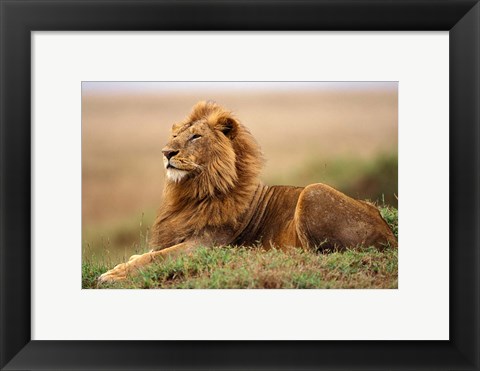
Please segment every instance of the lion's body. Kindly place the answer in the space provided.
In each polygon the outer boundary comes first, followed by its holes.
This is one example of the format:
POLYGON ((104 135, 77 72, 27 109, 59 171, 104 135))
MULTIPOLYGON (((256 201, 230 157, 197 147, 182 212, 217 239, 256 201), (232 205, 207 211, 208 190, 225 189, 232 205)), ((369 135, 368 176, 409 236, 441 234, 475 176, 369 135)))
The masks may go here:
POLYGON ((155 225, 154 232, 160 228, 167 231, 181 231, 182 239, 161 241, 158 237, 164 233, 153 234, 152 247, 157 250, 183 242, 189 238, 198 240, 198 244, 248 246, 274 247, 284 249, 290 247, 302 247, 320 250, 349 247, 363 245, 380 247, 384 245, 396 246, 396 240, 385 221, 381 217, 377 208, 367 203, 352 199, 324 184, 314 184, 307 187, 269 186, 259 184, 246 211, 237 216, 237 224, 212 227, 205 225, 204 230, 208 234, 192 233, 194 229, 182 230, 183 225, 177 225, 177 220, 182 217, 162 221, 155 225))
POLYGON ((171 139, 163 151, 167 175, 162 204, 152 230, 151 246, 153 250, 102 275, 101 281, 121 279, 130 271, 146 264, 158 257, 188 251, 199 246, 241 245, 286 248, 294 246, 320 250, 365 245, 380 247, 387 245, 397 246, 396 239, 376 207, 365 202, 355 200, 324 184, 314 184, 306 187, 266 186, 258 179, 263 162, 260 148, 249 131, 228 112, 214 103, 200 102, 183 122, 173 126, 171 139))

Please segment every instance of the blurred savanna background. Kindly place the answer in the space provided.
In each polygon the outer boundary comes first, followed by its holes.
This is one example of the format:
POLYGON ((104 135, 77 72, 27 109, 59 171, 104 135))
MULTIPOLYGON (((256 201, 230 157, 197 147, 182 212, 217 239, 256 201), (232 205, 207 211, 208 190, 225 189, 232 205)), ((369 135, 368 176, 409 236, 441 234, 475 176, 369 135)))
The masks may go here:
POLYGON ((172 124, 181 120, 188 115, 193 105, 200 100, 213 100, 232 111, 250 130, 262 148, 267 161, 261 177, 266 184, 305 185, 318 182, 326 183, 355 198, 367 199, 380 205, 397 206, 398 168, 398 82, 82 82, 82 251, 83 261, 113 264, 123 261, 133 254, 146 250, 149 232, 162 196, 164 173, 161 150, 167 141, 172 124))

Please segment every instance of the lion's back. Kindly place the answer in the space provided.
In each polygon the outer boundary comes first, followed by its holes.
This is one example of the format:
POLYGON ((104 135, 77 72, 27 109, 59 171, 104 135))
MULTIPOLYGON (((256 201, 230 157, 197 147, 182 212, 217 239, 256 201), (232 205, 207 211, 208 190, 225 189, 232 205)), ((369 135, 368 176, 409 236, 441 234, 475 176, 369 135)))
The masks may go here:
POLYGON ((292 246, 300 246, 295 231, 295 227, 293 223, 297 203, 300 195, 304 188, 303 187, 283 186, 265 186, 262 196, 255 207, 253 215, 249 223, 242 234, 236 240, 234 244, 250 246, 259 244, 266 248, 273 246, 277 247, 292 246))

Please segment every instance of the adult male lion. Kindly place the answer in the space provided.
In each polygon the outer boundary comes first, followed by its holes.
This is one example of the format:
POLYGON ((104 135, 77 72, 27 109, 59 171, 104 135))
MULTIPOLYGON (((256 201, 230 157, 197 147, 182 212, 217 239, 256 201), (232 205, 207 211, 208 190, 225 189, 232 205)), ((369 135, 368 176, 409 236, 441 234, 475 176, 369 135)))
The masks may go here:
POLYGON ((396 239, 376 207, 362 201, 355 200, 324 184, 314 184, 306 187, 272 186, 264 185, 258 177, 263 161, 260 148, 248 130, 228 111, 213 102, 199 102, 194 106, 191 114, 181 123, 173 125, 171 138, 163 150, 166 179, 163 201, 152 230, 151 251, 145 254, 132 256, 128 262, 119 265, 99 277, 100 282, 121 280, 139 268, 165 257, 188 252, 199 246, 246 245, 260 244, 266 248, 273 246, 284 248, 295 246, 322 250, 360 245, 381 246, 386 245, 397 246, 396 239))

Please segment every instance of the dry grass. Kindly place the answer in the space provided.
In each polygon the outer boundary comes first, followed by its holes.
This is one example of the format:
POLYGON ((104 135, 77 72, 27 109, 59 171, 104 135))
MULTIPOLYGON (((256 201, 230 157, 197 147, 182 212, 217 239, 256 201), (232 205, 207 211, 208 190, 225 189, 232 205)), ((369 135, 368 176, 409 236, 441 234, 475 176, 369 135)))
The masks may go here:
POLYGON ((340 156, 370 158, 381 153, 396 153, 397 143, 397 92, 346 92, 338 93, 316 92, 316 93, 264 95, 258 94, 242 94, 214 96, 188 95, 132 95, 128 96, 86 95, 82 96, 82 195, 83 221, 85 225, 122 218, 159 204, 163 181, 163 170, 161 149, 166 142, 171 124, 185 116, 197 100, 212 98, 235 111, 243 122, 249 127, 262 147, 268 161, 263 176, 266 180, 286 170, 299 168, 304 163, 313 159, 330 159, 340 156))

